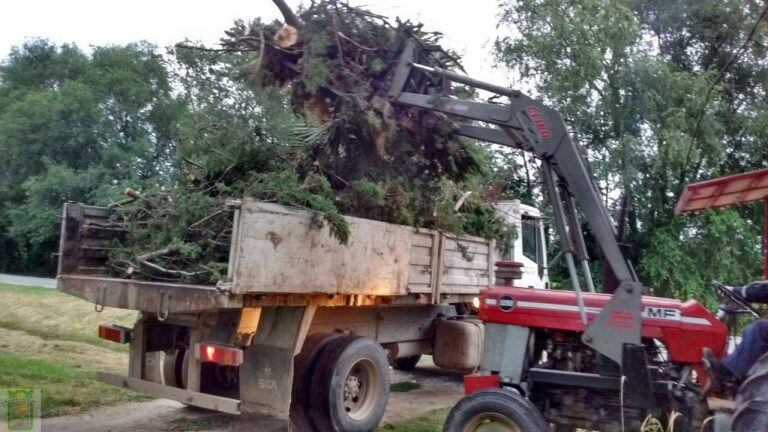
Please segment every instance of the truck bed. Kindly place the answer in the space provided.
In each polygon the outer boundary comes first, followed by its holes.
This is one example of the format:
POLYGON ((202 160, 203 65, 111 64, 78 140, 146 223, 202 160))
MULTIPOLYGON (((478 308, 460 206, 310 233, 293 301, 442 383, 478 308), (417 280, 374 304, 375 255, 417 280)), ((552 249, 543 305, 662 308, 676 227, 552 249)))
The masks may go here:
POLYGON ((387 297, 392 302, 440 303, 452 298, 477 295, 480 289, 493 283, 494 243, 478 237, 457 237, 434 230, 423 229, 346 216, 350 230, 349 243, 344 245, 330 235, 327 224, 319 224, 315 212, 247 199, 235 208, 233 222, 233 235, 227 279, 214 286, 134 280, 110 277, 106 265, 110 244, 126 235, 125 227, 109 219, 112 209, 69 203, 64 206, 59 261, 58 289, 100 305, 155 312, 175 312, 242 307, 244 303, 296 304, 306 302, 310 297, 348 304, 351 296, 364 303, 387 297))

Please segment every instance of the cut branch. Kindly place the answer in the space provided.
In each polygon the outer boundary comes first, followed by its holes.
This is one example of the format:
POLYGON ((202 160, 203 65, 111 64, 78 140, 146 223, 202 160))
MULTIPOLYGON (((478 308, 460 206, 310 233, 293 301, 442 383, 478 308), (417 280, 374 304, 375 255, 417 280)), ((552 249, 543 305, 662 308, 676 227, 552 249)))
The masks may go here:
POLYGON ((284 18, 286 24, 288 24, 294 27, 299 28, 302 24, 291 8, 286 4, 284 0, 273 0, 274 4, 277 6, 284 18))

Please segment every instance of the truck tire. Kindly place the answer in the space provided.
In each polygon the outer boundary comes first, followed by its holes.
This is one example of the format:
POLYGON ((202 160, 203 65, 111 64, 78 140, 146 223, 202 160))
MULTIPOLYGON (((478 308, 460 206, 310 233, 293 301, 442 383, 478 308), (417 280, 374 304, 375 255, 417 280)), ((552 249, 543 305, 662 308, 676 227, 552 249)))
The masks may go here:
POLYGON ((172 351, 166 352, 163 361, 163 378, 165 385, 181 388, 185 388, 186 376, 186 369, 188 360, 186 357, 187 349, 178 349, 172 351))
POLYGON ((200 388, 201 392, 220 396, 231 397, 239 397, 239 372, 237 367, 220 365, 213 363, 205 362, 200 364, 200 388))
POLYGON ((294 370, 293 385, 290 414, 293 430, 300 432, 314 432, 316 428, 310 416, 310 405, 311 385, 318 357, 329 343, 345 335, 340 333, 316 333, 306 337, 301 351, 294 359, 294 370))
POLYGON ((389 358, 389 362, 392 367, 397 370, 404 371, 410 371, 414 369, 421 358, 421 355, 412 356, 400 358, 389 358))
POLYGON ((311 383, 310 412, 318 431, 327 432, 366 432, 374 430, 381 420, 388 402, 390 378, 387 356, 380 345, 368 338, 349 335, 345 335, 330 342, 318 357, 311 383))
POLYGON ((514 391, 501 389, 489 389, 480 391, 465 397, 450 411, 444 427, 444 432, 478 432, 482 431, 529 432, 542 432, 551 430, 535 406, 526 399, 514 391))
POLYGON ((736 411, 733 416, 732 427, 732 432, 768 432, 768 354, 766 354, 752 367, 747 377, 740 387, 735 399, 736 411))

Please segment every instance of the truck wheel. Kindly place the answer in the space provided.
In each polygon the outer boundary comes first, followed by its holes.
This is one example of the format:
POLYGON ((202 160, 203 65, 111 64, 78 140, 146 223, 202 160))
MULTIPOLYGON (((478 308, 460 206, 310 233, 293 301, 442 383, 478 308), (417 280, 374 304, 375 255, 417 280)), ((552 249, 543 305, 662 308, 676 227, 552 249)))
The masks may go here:
POLYGON ((239 387, 239 372, 237 367, 220 365, 218 364, 205 362, 200 364, 200 386, 201 392, 222 396, 234 396, 239 387))
POLYGON ((444 427, 444 432, 533 432, 548 431, 549 427, 535 406, 522 396, 510 390, 496 389, 487 389, 465 397, 450 411, 444 427))
POLYGON ((368 338, 349 335, 345 335, 328 344, 320 355, 316 364, 311 385, 311 414, 318 429, 324 432, 366 432, 374 430, 383 416, 388 401, 390 380, 387 357, 381 346, 368 338))
POLYGON ((293 387, 290 411, 291 422, 295 431, 300 432, 312 432, 316 429, 310 415, 310 404, 311 384, 318 358, 328 344, 332 341, 344 336, 344 334, 338 333, 316 333, 306 337, 301 351, 294 359, 294 370, 293 387))
POLYGON ((185 388, 186 376, 186 369, 188 364, 188 360, 186 355, 187 351, 186 349, 178 349, 172 351, 166 352, 163 361, 163 375, 164 383, 169 386, 181 388, 185 388))
POLYGON ((421 358, 421 355, 412 356, 400 358, 389 358, 389 362, 392 367, 397 370, 404 371, 409 371, 414 369, 421 358))
POLYGON ((736 407, 736 411, 733 417, 732 426, 732 432, 763 431, 768 431, 768 354, 766 354, 753 366, 745 380, 740 387, 735 399, 736 407))

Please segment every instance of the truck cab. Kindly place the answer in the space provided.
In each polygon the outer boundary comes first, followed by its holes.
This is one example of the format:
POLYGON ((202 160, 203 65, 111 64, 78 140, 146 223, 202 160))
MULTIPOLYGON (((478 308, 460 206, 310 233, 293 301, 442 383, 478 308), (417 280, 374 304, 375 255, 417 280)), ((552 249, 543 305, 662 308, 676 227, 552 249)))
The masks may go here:
POLYGON ((540 211, 534 207, 523 204, 518 200, 507 200, 497 202, 495 206, 499 214, 510 224, 515 227, 517 234, 511 247, 507 253, 496 252, 499 259, 515 261, 523 264, 522 271, 522 279, 516 281, 514 285, 525 288, 545 289, 549 287, 546 246, 542 220, 540 211))

